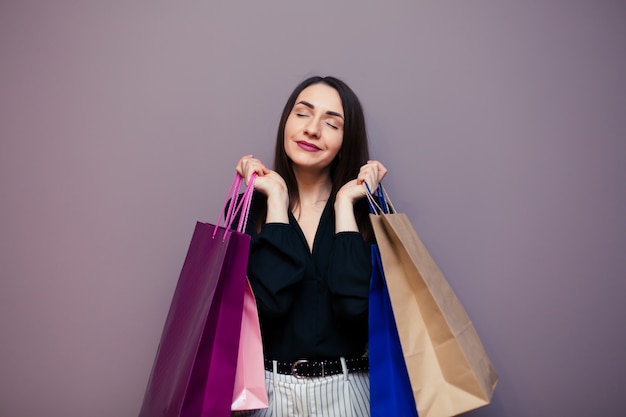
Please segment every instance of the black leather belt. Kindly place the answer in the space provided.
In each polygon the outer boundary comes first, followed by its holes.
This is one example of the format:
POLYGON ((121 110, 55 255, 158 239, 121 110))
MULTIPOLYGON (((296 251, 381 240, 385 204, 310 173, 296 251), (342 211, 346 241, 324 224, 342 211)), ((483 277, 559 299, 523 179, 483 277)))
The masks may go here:
MULTIPOLYGON (((302 359, 291 363, 277 361, 277 372, 281 374, 292 375, 298 378, 311 377, 319 377, 339 374, 344 373, 340 359, 328 360, 310 360, 302 359)), ((368 357, 359 357, 355 358, 345 358, 348 372, 352 372, 367 371, 369 368, 368 357)), ((265 358, 265 369, 269 371, 273 371, 273 361, 265 358)))

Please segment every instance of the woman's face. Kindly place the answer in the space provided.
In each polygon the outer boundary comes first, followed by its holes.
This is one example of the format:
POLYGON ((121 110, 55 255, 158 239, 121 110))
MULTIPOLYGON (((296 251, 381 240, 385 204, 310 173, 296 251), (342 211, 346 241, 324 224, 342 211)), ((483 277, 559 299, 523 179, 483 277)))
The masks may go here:
POLYGON ((337 155, 342 146, 343 138, 344 116, 342 103, 338 93, 334 88, 322 83, 309 86, 300 93, 286 121, 284 132, 284 148, 287 155, 296 167, 314 169, 322 171, 326 170, 337 155))

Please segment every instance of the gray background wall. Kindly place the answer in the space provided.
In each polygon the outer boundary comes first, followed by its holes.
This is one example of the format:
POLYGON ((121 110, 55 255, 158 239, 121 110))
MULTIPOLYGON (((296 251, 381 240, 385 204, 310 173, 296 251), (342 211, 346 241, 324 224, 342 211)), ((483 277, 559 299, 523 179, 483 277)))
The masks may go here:
POLYGON ((0 1, 0 9, 0 415, 10 417, 57 416, 69 417, 132 416, 137 415, 170 300, 196 220, 215 222, 239 157, 250 152, 270 162, 279 113, 292 87, 311 74, 331 74, 346 80, 360 96, 367 113, 373 156, 391 168, 385 183, 396 206, 410 217, 471 316, 501 376, 492 404, 469 415, 486 417, 621 416, 626 385, 625 334, 626 162, 626 8, 621 1, 437 2, 400 1, 234 2, 144 2, 0 1))

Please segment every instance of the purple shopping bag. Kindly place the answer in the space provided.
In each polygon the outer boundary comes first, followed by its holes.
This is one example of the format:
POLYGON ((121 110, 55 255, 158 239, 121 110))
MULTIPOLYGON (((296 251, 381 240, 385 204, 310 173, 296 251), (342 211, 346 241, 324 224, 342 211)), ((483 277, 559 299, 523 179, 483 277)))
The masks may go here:
POLYGON ((236 197, 242 178, 236 177, 228 197, 232 197, 224 227, 198 222, 175 290, 141 408, 139 417, 201 417, 230 415, 235 376, 245 289, 250 237, 243 233, 253 187, 251 182, 239 204, 243 211, 237 232, 229 229, 236 210, 236 197))

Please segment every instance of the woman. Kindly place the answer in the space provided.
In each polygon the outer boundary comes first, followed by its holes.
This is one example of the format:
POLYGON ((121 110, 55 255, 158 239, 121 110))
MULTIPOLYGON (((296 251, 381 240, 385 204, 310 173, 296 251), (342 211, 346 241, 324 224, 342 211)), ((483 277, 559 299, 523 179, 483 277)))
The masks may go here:
POLYGON ((233 413, 238 416, 369 416, 369 382, 366 353, 369 285, 371 270, 370 240, 372 235, 368 217, 365 182, 374 191, 387 171, 381 163, 368 160, 368 148, 363 111, 357 97, 345 83, 333 77, 312 77, 301 83, 292 93, 285 106, 278 129, 274 170, 269 169, 259 160, 250 155, 242 157, 235 168, 247 181, 256 171, 255 190, 247 231, 251 236, 251 244, 248 275, 258 303, 266 365, 266 378, 270 409, 233 413))

